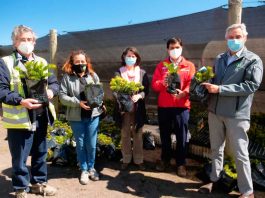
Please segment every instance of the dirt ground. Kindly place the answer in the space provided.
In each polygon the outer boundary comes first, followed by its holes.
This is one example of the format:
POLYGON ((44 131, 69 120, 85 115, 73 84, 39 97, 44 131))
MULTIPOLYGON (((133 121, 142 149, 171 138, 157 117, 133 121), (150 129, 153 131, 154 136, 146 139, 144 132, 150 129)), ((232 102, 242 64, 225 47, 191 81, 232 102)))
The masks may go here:
MULTIPOLYGON (((94 198, 109 197, 121 198, 126 197, 145 197, 149 198, 168 197, 194 197, 198 198, 207 197, 215 197, 219 198, 224 197, 236 197, 240 194, 233 192, 228 195, 223 192, 220 192, 209 195, 203 195, 198 193, 197 190, 201 183, 201 182, 195 175, 198 169, 201 165, 197 162, 193 160, 188 159, 188 176, 185 178, 181 178, 176 175, 174 168, 166 173, 160 173, 155 171, 155 162, 159 159, 160 149, 149 151, 145 151, 144 156, 147 169, 146 171, 139 171, 132 165, 128 171, 119 171, 119 162, 110 162, 104 159, 96 163, 96 168, 100 173, 100 181, 95 182, 91 181, 88 185, 80 185, 78 179, 80 172, 77 168, 69 167, 48 166, 48 172, 49 184, 57 188, 58 192, 55 198, 75 198, 92 197, 94 198)), ((11 173, 11 159, 6 139, 6 130, 0 126, 0 198, 14 197, 14 192, 12 192, 11 173)), ((255 192, 256 197, 259 198, 265 197, 265 192, 255 192)), ((28 198, 41 197, 29 193, 28 198)), ((27 163, 30 164, 30 158, 27 163)))

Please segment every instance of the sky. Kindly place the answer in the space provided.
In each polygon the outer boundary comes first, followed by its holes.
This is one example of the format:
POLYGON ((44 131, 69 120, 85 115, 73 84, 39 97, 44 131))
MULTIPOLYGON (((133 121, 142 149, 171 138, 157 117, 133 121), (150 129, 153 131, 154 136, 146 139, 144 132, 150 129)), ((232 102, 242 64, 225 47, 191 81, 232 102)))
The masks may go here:
MULTIPOLYGON (((0 31, 0 45, 12 45, 11 34, 15 26, 22 24, 31 27, 38 37, 42 37, 49 34, 50 29, 56 29, 59 34, 65 34, 69 32, 107 28, 147 22, 170 18, 208 10, 228 4, 228 0, 133 0, 129 1, 125 0, 25 0, 1 0, 0 31)), ((258 4, 256 0, 250 0, 248 1, 242 1, 252 6, 258 4)))

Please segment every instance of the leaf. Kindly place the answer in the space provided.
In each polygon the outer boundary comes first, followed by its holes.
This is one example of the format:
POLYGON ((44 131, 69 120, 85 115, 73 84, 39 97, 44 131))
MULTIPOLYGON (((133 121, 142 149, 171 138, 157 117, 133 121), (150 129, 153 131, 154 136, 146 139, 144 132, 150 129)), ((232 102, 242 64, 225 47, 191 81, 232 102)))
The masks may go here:
POLYGON ((144 87, 140 84, 142 83, 129 82, 121 77, 119 76, 115 76, 117 77, 112 78, 110 82, 110 89, 115 92, 124 93, 132 95, 144 89, 144 87))
POLYGON ((195 74, 195 78, 198 82, 203 83, 201 82, 205 82, 209 80, 215 76, 215 73, 214 75, 213 70, 211 66, 204 66, 200 68, 195 74))
POLYGON ((167 67, 169 74, 178 73, 179 69, 178 65, 176 68, 173 63, 162 62, 164 63, 162 64, 166 67, 167 67))
POLYGON ((15 67, 16 70, 19 71, 21 79, 22 78, 26 78, 32 80, 39 80, 46 79, 53 74, 50 71, 49 73, 49 69, 56 69, 56 65, 54 64, 49 64, 45 65, 43 62, 39 61, 29 61, 24 64, 27 71, 26 73, 22 71, 19 67, 15 67))

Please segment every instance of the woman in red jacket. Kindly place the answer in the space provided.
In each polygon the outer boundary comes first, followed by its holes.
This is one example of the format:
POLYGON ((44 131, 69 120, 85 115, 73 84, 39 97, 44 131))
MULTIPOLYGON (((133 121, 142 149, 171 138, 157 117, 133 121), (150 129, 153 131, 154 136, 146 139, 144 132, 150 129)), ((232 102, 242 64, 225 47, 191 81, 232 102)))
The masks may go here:
POLYGON ((182 55, 182 40, 179 38, 172 38, 167 41, 167 50, 169 57, 159 63, 158 64, 153 75, 152 83, 152 87, 154 91, 158 93, 158 119, 159 123, 160 135, 162 145, 161 162, 157 165, 156 170, 163 171, 169 166, 171 157, 171 134, 173 131, 176 136, 177 144, 174 156, 176 160, 177 170, 177 174, 182 177, 186 176, 185 160, 186 156, 186 150, 188 131, 188 125, 190 105, 189 94, 189 89, 191 80, 195 72, 195 68, 193 63, 185 59, 182 55), (178 67, 177 71, 180 81, 180 87, 175 90, 175 93, 168 93, 168 83, 166 78, 169 74, 166 65, 172 63, 175 68, 178 67))

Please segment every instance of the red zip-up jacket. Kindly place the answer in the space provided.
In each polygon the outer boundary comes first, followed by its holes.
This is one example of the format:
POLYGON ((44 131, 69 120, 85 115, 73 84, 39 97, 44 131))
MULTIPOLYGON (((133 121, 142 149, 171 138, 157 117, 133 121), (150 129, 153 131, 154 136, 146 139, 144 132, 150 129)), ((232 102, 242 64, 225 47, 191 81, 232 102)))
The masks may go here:
POLYGON ((181 90, 187 93, 185 97, 179 99, 174 96, 166 91, 166 87, 164 85, 164 81, 167 74, 168 70, 164 65, 163 62, 171 63, 170 59, 168 58, 163 61, 162 61, 157 65, 153 75, 152 82, 152 89, 156 92, 158 92, 158 107, 169 107, 186 108, 190 109, 189 91, 190 85, 191 80, 195 73, 195 67, 193 63, 189 61, 188 61, 183 57, 182 56, 182 60, 179 64, 179 69, 178 74, 180 77, 181 84, 180 82, 181 90))

